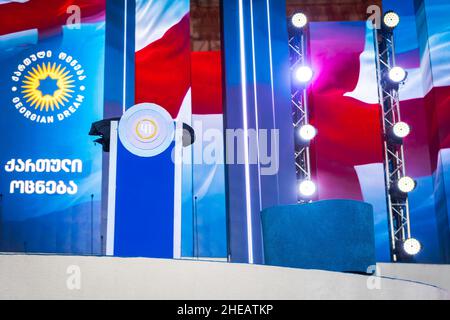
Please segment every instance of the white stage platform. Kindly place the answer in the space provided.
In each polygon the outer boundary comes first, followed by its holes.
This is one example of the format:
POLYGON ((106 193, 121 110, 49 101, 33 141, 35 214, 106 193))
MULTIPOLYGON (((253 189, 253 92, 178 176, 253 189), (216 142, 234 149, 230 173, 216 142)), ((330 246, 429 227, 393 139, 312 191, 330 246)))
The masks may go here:
POLYGON ((309 270, 282 268, 265 266, 178 260, 130 259, 99 257, 47 256, 29 255, 0 255, 0 299, 171 299, 206 300, 229 299, 275 300, 284 299, 450 299, 450 266, 402 265, 381 264, 380 268, 382 277, 377 278, 358 275, 309 270))

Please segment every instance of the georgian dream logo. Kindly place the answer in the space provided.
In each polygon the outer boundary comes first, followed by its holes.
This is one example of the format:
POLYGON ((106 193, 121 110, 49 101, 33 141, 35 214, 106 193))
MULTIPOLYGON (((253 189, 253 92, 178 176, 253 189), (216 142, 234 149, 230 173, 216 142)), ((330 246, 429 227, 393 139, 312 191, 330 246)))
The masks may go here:
POLYGON ((15 108, 23 117, 33 122, 41 124, 51 124, 62 121, 74 115, 81 106, 85 98, 84 95, 86 88, 83 83, 86 78, 85 71, 80 63, 73 57, 64 52, 55 55, 53 51, 50 50, 46 51, 41 51, 26 58, 19 64, 12 77, 13 85, 11 89, 14 95, 12 101, 15 108))

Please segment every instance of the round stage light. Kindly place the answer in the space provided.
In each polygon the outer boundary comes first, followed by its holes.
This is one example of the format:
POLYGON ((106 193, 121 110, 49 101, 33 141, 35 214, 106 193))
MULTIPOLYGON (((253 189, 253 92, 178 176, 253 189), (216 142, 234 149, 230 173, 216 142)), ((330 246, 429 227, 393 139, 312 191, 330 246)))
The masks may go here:
POLYGON ((412 238, 408 238, 410 239, 405 240, 403 244, 403 248, 406 253, 411 256, 416 255, 420 252, 422 247, 420 242, 416 239, 412 238))
POLYGON ((393 11, 390 11, 386 12, 383 18, 383 22, 386 27, 393 29, 398 26, 398 25, 400 22, 400 18, 398 14, 393 11))
POLYGON ((389 78, 392 82, 396 83, 400 83, 406 80, 407 76, 407 73, 403 68, 399 67, 394 67, 390 69, 389 74, 389 78))
POLYGON ((411 131, 410 127, 407 123, 403 122, 397 122, 393 127, 393 132, 396 137, 402 139, 406 137, 410 134, 411 131))
POLYGON ((314 74, 312 70, 309 66, 299 66, 295 71, 295 77, 297 80, 298 81, 302 83, 306 83, 310 81, 313 77, 314 74))
POLYGON ((302 196, 309 197, 313 196, 316 192, 316 185, 313 181, 309 180, 305 180, 301 182, 299 186, 299 191, 302 196))
POLYGON ((302 13, 297 13, 293 15, 291 20, 294 27, 298 28, 302 28, 305 27, 308 22, 308 20, 306 15, 302 13))
POLYGON ((415 188, 416 187, 416 183, 415 180, 410 177, 406 176, 398 180, 397 185, 398 189, 402 192, 404 193, 408 193, 412 192, 415 188))
POLYGON ((305 124, 307 125, 303 125, 299 130, 299 135, 302 140, 306 141, 310 141, 314 139, 317 134, 317 131, 315 127, 309 124, 305 124))

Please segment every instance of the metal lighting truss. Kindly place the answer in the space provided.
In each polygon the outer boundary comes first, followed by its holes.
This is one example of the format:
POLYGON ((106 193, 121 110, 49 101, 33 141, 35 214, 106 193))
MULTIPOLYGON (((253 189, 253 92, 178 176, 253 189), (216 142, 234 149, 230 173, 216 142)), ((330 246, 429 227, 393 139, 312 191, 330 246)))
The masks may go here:
MULTIPOLYGON (((292 114, 294 130, 295 134, 297 135, 301 127, 309 123, 309 118, 307 92, 306 85, 299 85, 293 78, 291 88, 291 92, 292 114)), ((291 28, 289 38, 289 43, 291 75, 300 66, 306 65, 307 61, 306 52, 306 34, 305 29, 291 28)), ((309 143, 301 143, 299 138, 295 136, 295 159, 297 178, 298 184, 305 180, 312 180, 311 171, 310 148, 309 143)), ((310 200, 304 200, 300 194, 299 197, 299 202, 301 203, 310 202, 310 200)))
POLYGON ((404 241, 411 238, 410 217, 408 198, 407 194, 401 194, 395 190, 395 184, 401 178, 406 176, 405 160, 404 155, 404 148, 402 143, 396 143, 389 138, 389 134, 395 124, 401 121, 399 92, 398 87, 389 83, 387 79, 387 74, 391 68, 395 66, 395 50, 394 35, 392 30, 380 30, 375 29, 375 48, 377 72, 380 106, 381 104, 384 150, 384 163, 386 188, 387 206, 389 217, 391 249, 391 257, 394 262, 401 260, 401 247, 404 241))

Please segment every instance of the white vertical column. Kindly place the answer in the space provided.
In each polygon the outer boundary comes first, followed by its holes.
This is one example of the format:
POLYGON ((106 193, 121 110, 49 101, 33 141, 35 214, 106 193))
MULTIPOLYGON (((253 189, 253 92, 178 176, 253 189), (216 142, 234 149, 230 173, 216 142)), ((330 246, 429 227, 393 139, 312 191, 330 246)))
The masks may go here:
POLYGON ((116 184, 117 162, 118 136, 118 121, 111 122, 110 142, 109 165, 108 197, 107 218, 107 225, 106 248, 106 255, 113 256, 114 254, 114 243, 115 221, 116 192, 116 184))

